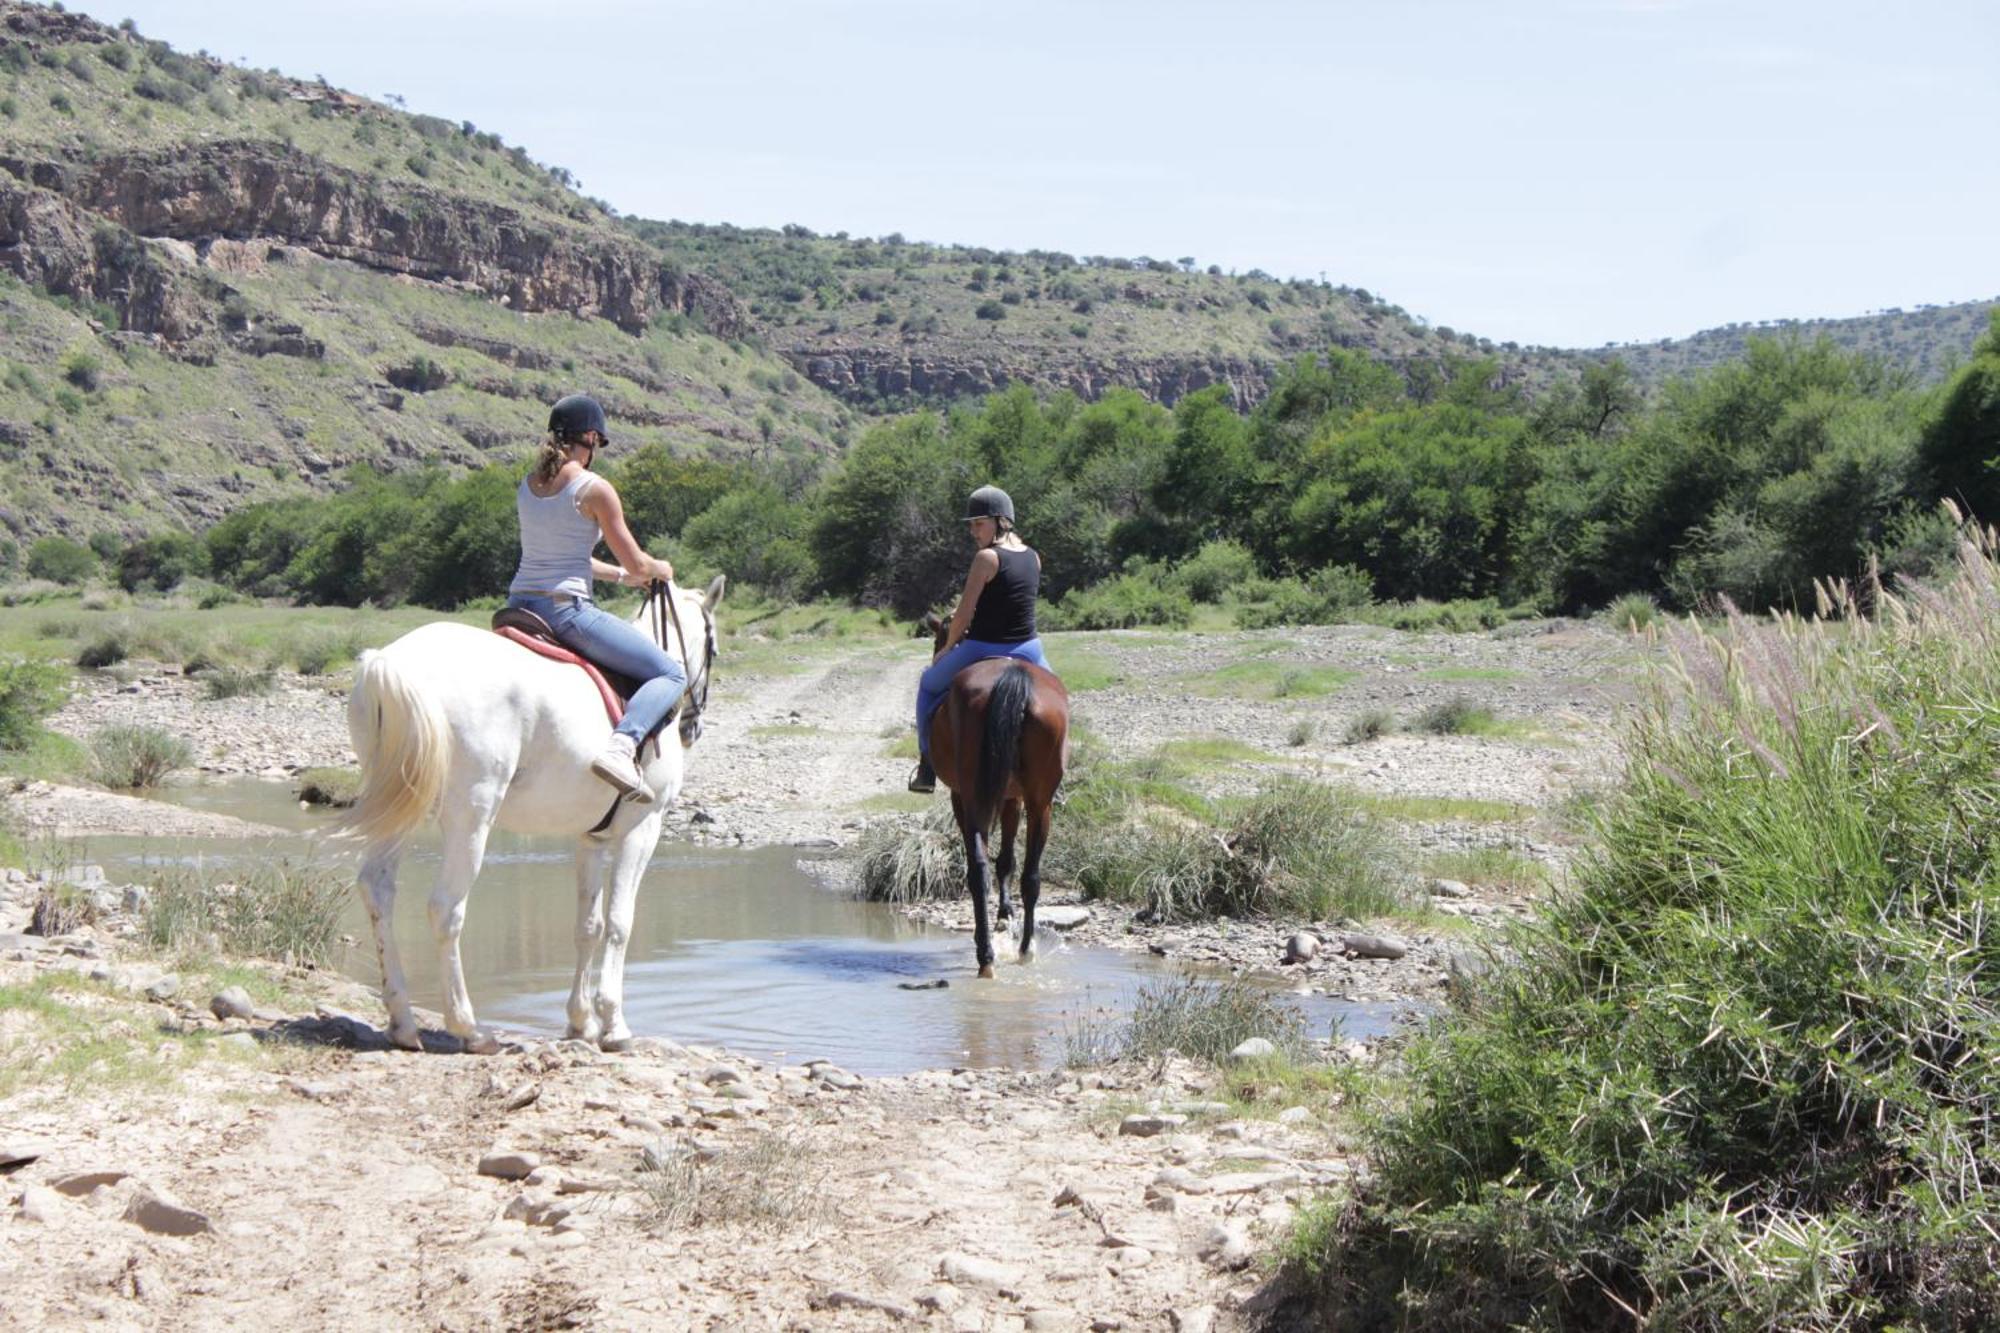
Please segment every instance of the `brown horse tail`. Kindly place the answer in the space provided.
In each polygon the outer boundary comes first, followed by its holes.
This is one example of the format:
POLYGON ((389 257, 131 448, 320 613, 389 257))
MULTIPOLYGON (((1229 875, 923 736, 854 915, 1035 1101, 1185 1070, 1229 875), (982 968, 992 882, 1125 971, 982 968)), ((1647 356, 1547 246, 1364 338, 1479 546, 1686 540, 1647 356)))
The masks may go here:
POLYGON ((989 692, 985 714, 985 727, 977 771, 973 803, 976 822, 982 827, 990 827, 1009 783, 1019 764, 1020 738, 1026 713, 1033 694, 1033 680, 1027 668, 1017 661, 1010 663, 989 692))

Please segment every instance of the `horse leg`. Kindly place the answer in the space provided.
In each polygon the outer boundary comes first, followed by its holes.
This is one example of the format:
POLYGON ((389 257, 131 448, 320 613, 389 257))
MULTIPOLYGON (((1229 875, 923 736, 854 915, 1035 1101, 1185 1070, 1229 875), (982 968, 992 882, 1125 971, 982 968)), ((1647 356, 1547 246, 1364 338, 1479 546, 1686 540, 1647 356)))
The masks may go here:
POLYGON ((464 801, 448 801, 439 818, 443 842, 441 870, 428 904, 430 922, 440 958, 447 1031, 462 1040, 468 1053, 490 1054, 498 1049, 497 1039, 478 1030, 464 975, 459 944, 471 887, 482 866, 484 852, 499 794, 489 788, 476 788, 464 801))
POLYGON ((994 868, 994 878, 998 893, 997 916, 1001 922, 1009 921, 1013 915, 1009 895, 1009 884, 1015 869, 1015 845, 1021 810, 1021 802, 1010 798, 1003 801, 1000 820, 1002 837, 999 855, 994 868))
POLYGON ((612 849, 589 837, 579 839, 576 856, 577 918, 575 930, 576 972, 567 1006, 567 1038, 596 1042, 601 1032, 596 1011, 596 999, 605 925, 605 892, 609 877, 612 849))
POLYGON ((975 936, 975 949, 979 978, 990 979, 994 976, 995 953, 992 946, 988 907, 987 861, 985 849, 985 830, 974 827, 970 809, 966 801, 954 791, 953 806, 966 851, 968 884, 973 900, 975 936))
POLYGON ((634 1040, 622 1012, 623 973, 639 883, 658 841, 663 816, 656 810, 636 825, 620 841, 609 866, 608 899, 595 1009, 601 1026, 599 1042, 605 1051, 626 1050, 634 1040))
POLYGON ((412 1009, 406 980, 394 938, 392 917, 395 894, 397 865, 403 844, 399 839, 372 845, 365 852, 359 868, 358 885, 373 928, 383 982, 383 999, 390 1018, 390 1038, 395 1045, 409 1050, 422 1050, 419 1030, 412 1009))
POLYGON ((1051 822, 1051 808, 1048 800, 1032 803, 1027 810, 1027 838, 1024 864, 1020 887, 1023 915, 1018 956, 1024 963, 1032 958, 1036 950, 1036 915, 1040 886, 1040 864, 1051 822))

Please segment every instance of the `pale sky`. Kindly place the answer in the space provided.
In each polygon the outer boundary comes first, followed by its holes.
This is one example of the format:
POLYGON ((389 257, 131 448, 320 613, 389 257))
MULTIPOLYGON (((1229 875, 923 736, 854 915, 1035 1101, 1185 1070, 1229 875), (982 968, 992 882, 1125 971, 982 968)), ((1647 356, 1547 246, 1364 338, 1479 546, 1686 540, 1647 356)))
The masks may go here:
POLYGON ((357 0, 320 4, 242 0, 107 0, 81 6, 106 22, 132 16, 148 37, 335 85, 501 133, 626 214, 1026 249, 1177 259, 1362 286, 1435 323, 1497 339, 1568 346, 1679 336, 1729 321, 1841 315, 2000 296, 2000 6, 1989 0, 1390 0, 955 3, 951 0, 727 0, 646 4, 617 0, 357 0))

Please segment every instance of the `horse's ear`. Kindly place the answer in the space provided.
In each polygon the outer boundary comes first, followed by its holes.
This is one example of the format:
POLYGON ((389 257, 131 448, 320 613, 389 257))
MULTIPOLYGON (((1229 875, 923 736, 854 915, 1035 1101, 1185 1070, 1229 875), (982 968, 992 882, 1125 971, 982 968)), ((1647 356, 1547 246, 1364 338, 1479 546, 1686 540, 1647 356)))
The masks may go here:
POLYGON ((711 582, 703 594, 704 608, 711 612, 719 605, 723 598, 726 588, 726 575, 718 574, 711 582))
POLYGON ((935 611, 927 611, 919 621, 919 627, 924 634, 934 635, 943 623, 935 611))

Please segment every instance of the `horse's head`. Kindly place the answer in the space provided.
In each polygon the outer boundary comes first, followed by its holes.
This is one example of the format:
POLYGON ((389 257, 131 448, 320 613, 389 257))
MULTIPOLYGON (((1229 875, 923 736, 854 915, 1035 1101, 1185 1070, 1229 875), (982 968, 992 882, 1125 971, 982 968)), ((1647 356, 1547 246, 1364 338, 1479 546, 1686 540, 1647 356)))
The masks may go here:
POLYGON ((691 747, 700 736, 718 643, 715 614, 726 590, 726 576, 717 575, 705 590, 697 591, 667 583, 664 596, 648 595, 633 622, 663 647, 667 653, 681 663, 687 676, 687 687, 678 706, 678 729, 683 747, 691 747))
POLYGON ((934 651, 944 648, 949 626, 948 620, 934 612, 926 612, 917 625, 921 635, 926 633, 932 636, 934 651))

